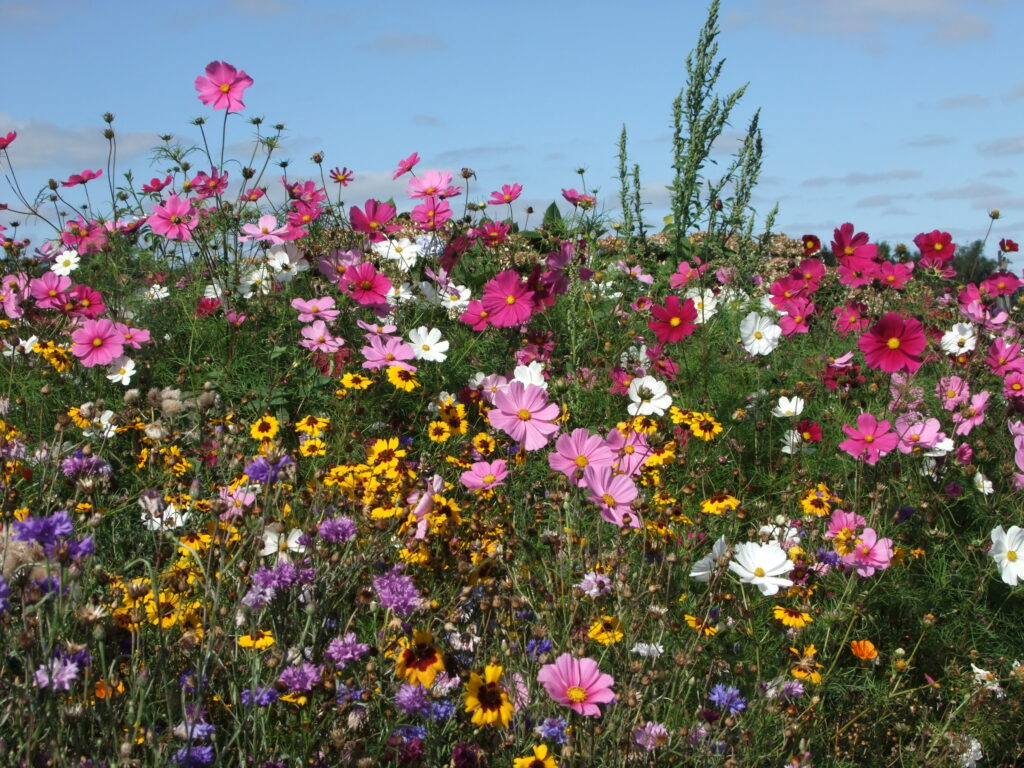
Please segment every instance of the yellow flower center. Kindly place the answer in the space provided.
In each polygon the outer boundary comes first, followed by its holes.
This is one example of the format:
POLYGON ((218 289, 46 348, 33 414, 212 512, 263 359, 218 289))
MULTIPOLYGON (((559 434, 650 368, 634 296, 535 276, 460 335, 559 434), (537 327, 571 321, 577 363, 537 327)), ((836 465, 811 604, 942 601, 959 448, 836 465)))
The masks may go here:
POLYGON ((506 304, 510 306, 514 304, 516 300, 514 295, 510 295, 506 297, 506 304))
POLYGON ((755 331, 753 335, 755 339, 761 339, 763 338, 763 334, 759 331, 755 331))
POLYGON ((489 473, 482 478, 482 482, 485 484, 490 484, 496 482, 496 477, 493 473, 489 473))
POLYGON ((900 346, 900 339, 896 337, 891 337, 887 342, 888 348, 893 349, 898 349, 900 346))
POLYGON ((95 338, 92 340, 92 344, 95 348, 96 347, 102 346, 103 342, 104 341, 100 338, 95 338))
POLYGON ((943 245, 940 243, 936 243, 932 246, 935 251, 939 251, 943 250, 943 245))
POLYGON ((1013 550, 1009 550, 1006 555, 1007 560, 1014 563, 1017 559, 1017 552, 1013 550))
POLYGON ((589 464, 589 459, 585 456, 581 455, 576 457, 574 461, 577 467, 584 468, 589 464))
POLYGON ((869 443, 873 443, 875 438, 873 434, 868 434, 863 437, 864 442, 869 443))
POLYGON ((223 93, 228 93, 230 90, 230 84, 226 83, 224 83, 219 86, 219 90, 223 93))
POLYGON ((587 695, 585 690, 578 686, 571 686, 566 689, 566 696, 571 702, 578 703, 582 703, 586 701, 587 695))
POLYGON ((603 503, 610 507, 616 506, 616 501, 609 493, 605 493, 601 496, 603 503))
POLYGON ((755 577, 764 577, 765 575, 765 570, 760 567, 756 567, 753 572, 755 577))
POLYGON ((520 420, 527 421, 531 419, 531 413, 526 409, 520 409, 517 414, 517 415, 520 420))
POLYGON ((681 323, 681 319, 678 317, 672 317, 669 322, 669 324, 673 327, 678 327, 681 323))

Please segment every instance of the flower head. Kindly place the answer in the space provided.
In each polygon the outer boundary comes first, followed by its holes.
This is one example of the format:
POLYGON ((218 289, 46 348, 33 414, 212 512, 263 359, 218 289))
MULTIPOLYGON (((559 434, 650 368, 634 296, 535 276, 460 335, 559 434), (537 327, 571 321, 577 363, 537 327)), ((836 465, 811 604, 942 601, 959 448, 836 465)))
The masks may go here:
POLYGON ((1020 581, 1024 579, 1024 529, 1015 525, 1006 530, 1000 525, 992 530, 990 555, 999 569, 1002 580, 1010 586, 1017 586, 1020 581))
POLYGON ((868 366, 891 374, 901 370, 910 373, 916 372, 922 364, 921 355, 927 344, 922 324, 914 318, 906 318, 894 312, 888 312, 875 325, 862 335, 858 341, 858 346, 864 354, 868 366))
POLYGON ((229 112, 236 112, 245 108, 242 99, 243 92, 255 82, 244 71, 238 70, 230 64, 218 61, 214 61, 207 65, 204 76, 197 77, 195 81, 195 87, 202 103, 215 109, 225 109, 229 112))
POLYGON ((605 704, 614 700, 615 696, 612 690, 614 679, 609 675, 601 672, 596 661, 587 657, 576 658, 567 653, 558 657, 554 663, 543 665, 536 678, 545 688, 550 697, 559 704, 570 707, 582 716, 600 717, 601 711, 597 704, 605 704))
POLYGON ((739 576, 741 582, 753 584, 765 595, 775 595, 781 587, 793 586, 793 581, 783 576, 792 570, 794 565, 788 558, 786 552, 775 542, 762 543, 754 542, 746 542, 735 546, 733 558, 729 564, 729 569, 739 576))

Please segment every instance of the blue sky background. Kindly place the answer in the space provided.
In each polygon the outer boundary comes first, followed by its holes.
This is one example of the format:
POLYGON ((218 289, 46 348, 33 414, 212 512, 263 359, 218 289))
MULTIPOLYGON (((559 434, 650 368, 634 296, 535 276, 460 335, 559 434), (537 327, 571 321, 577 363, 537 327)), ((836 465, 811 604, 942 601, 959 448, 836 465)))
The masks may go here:
MULTIPOLYGON (((480 201, 507 182, 525 185, 516 218, 528 204, 540 208, 580 181, 573 170, 583 166, 608 215, 617 216, 616 146, 623 122, 629 131, 631 160, 639 163, 652 223, 667 213, 672 101, 685 82, 684 61, 706 16, 705 0, 566 3, 393 2, 359 3, 324 0, 179 0, 173 3, 0 0, 5 43, 0 53, 5 78, 0 133, 19 132, 9 154, 25 192, 82 170, 106 167, 102 112, 115 113, 121 171, 132 168, 139 185, 164 169, 147 162, 158 135, 167 132, 190 144, 200 138, 190 119, 206 115, 218 141, 221 115, 200 104, 192 83, 211 59, 227 61, 254 77, 244 112, 228 121, 229 154, 247 161, 252 115, 288 125, 282 152, 292 178, 312 175, 311 153, 323 150, 327 169, 342 164, 357 172, 343 199, 360 204, 369 197, 404 199, 404 184, 390 181, 396 162, 416 150, 424 160, 417 169, 476 170, 469 197, 480 201)), ((990 256, 1000 236, 1024 242, 1024 72, 1016 52, 1024 25, 1024 4, 1013 0, 722 0, 718 53, 726 58, 720 92, 750 83, 718 151, 722 161, 733 151, 754 110, 760 106, 766 160, 754 203, 762 214, 779 201, 778 229, 794 236, 815 233, 827 242, 833 228, 849 219, 875 239, 908 242, 920 231, 948 230, 960 244, 985 234, 993 206, 1003 211, 990 239, 990 256)), ((6 182, 0 180, 0 202, 16 202, 6 182)), ((92 181, 93 203, 106 187, 92 181)), ((67 198, 85 202, 79 188, 67 198)))

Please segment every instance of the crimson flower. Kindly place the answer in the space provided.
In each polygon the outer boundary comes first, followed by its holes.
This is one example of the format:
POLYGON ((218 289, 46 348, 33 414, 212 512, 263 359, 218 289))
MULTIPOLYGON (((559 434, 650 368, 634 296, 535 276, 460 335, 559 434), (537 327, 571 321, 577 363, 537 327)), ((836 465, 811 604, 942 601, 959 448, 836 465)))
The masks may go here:
POLYGON ((804 251, 804 255, 809 257, 817 253, 821 250, 821 243, 819 238, 814 235, 805 235, 801 238, 804 251))
POLYGON ((356 206, 352 206, 350 213, 350 219, 354 231, 366 233, 372 242, 381 242, 385 240, 384 233, 398 230, 400 226, 387 223, 395 217, 396 209, 388 203, 370 199, 365 202, 365 212, 356 206))
POLYGON ((86 169, 79 174, 73 174, 65 181, 61 182, 62 187, 71 187, 86 183, 89 181, 99 177, 102 175, 103 171, 99 169, 94 171, 86 169))
POLYGON ((242 100, 242 96, 246 88, 253 85, 254 80, 244 72, 224 62, 215 61, 208 64, 205 71, 207 75, 197 77, 195 81, 195 87, 203 104, 210 106, 215 109, 225 109, 229 112, 236 112, 245 108, 242 100))
POLYGON ((950 234, 936 229, 929 233, 921 233, 914 238, 914 243, 920 250, 923 257, 939 257, 943 262, 952 258, 956 247, 950 234))
POLYGON ((877 323, 860 337, 858 344, 869 367, 891 373, 903 370, 909 373, 915 373, 922 365, 921 354, 927 345, 927 341, 922 324, 914 318, 905 318, 897 313, 888 312, 877 323))
POLYGON ((511 229, 511 225, 506 225, 500 222, 488 221, 478 231, 478 238, 484 242, 487 247, 495 247, 506 241, 507 235, 511 229))
POLYGON ((413 152, 409 157, 399 161, 398 167, 393 174, 393 180, 398 178, 406 173, 411 171, 415 165, 420 162, 420 158, 417 152, 413 152))
MULTIPOLYGON (((1005 253, 1014 252, 1018 252, 1020 246, 1014 241, 1008 238, 1004 238, 999 241, 999 247, 1001 251, 1005 253)), ((0 144, 2 144, 3 139, 0 139, 0 144)), ((1 145, 0 148, 4 148, 1 145)))
POLYGON ((868 244, 869 238, 867 233, 861 232, 854 234, 855 227, 852 223, 846 222, 841 227, 834 230, 833 239, 831 246, 832 253, 838 258, 845 256, 852 256, 858 247, 868 244))
POLYGON ((5 150, 15 140, 17 136, 17 132, 10 132, 5 136, 0 136, 0 150, 5 150))
POLYGON ((522 185, 517 184, 509 185, 502 185, 501 191, 492 191, 489 204, 494 205, 509 204, 519 197, 523 188, 522 185))
POLYGON ((167 175, 163 181, 155 177, 142 187, 142 191, 144 194, 157 193, 171 183, 172 179, 172 175, 167 175))
POLYGON ((354 172, 345 167, 343 168, 334 168, 329 174, 333 181, 343 186, 346 186, 354 180, 354 172))
POLYGON ((802 440, 807 443, 813 443, 820 442, 822 438, 822 433, 819 423, 806 419, 796 422, 794 426, 795 431, 799 434, 802 440))
POLYGON ((656 334, 658 341, 664 343, 680 341, 687 336, 693 333, 696 328, 694 321, 697 317, 697 311, 693 299, 687 299, 681 304, 677 296, 671 295, 666 300, 664 306, 653 305, 651 312, 654 319, 648 322, 648 327, 656 334))

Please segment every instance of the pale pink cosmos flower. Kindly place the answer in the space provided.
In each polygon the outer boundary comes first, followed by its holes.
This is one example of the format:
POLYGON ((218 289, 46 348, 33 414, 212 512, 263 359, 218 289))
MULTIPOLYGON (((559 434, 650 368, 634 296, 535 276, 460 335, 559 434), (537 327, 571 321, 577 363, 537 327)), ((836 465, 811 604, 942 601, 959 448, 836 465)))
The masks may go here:
POLYGON ((169 239, 187 242, 192 240, 192 230, 198 225, 197 210, 187 199, 180 198, 176 193, 172 193, 161 205, 154 206, 153 213, 147 218, 147 222, 152 230, 157 234, 165 236, 169 239))
POLYGON ((899 437, 898 449, 901 453, 908 454, 931 449, 946 437, 941 431, 941 425, 938 419, 924 417, 918 414, 903 414, 897 418, 895 425, 896 432, 899 437))
POLYGON ((640 528, 640 517, 631 510, 631 505, 638 495, 638 490, 634 482, 627 474, 613 474, 613 470, 609 466, 597 467, 590 466, 585 469, 583 483, 590 491, 589 500, 599 506, 602 519, 619 527, 640 528))
POLYGON ((884 570, 888 568, 893 557, 892 540, 888 538, 879 538, 873 528, 865 528, 854 542, 853 552, 842 557, 844 564, 853 567, 859 576, 868 577, 874 574, 876 570, 884 570))
POLYGON ((947 377, 942 377, 936 387, 936 395, 942 402, 942 407, 949 412, 955 410, 961 405, 967 402, 970 396, 969 382, 956 375, 947 377))
POLYGON ((990 394, 987 390, 971 396, 969 404, 965 404, 963 408, 954 413, 952 417, 953 422, 957 425, 954 431, 955 434, 964 436, 969 435, 973 428, 983 423, 988 406, 990 394))
POLYGON ((414 199, 425 199, 433 197, 439 197, 444 190, 450 185, 452 178, 451 173, 429 170, 419 177, 414 177, 409 181, 408 190, 409 196, 414 199))
POLYGON ((411 347, 399 338, 374 335, 368 337, 368 346, 361 347, 361 352, 365 359, 362 368, 373 369, 395 366, 411 372, 415 371, 417 367, 405 361, 414 359, 415 355, 411 347))
POLYGON ((555 421, 559 414, 558 404, 548 402, 546 389, 513 381, 506 388, 495 395, 494 402, 495 408, 488 413, 488 420, 493 427, 503 430, 518 442, 522 443, 524 450, 536 450, 546 445, 551 436, 559 431, 559 426, 555 421))
POLYGON ((615 466, 618 471, 627 475, 636 475, 653 451, 644 434, 631 430, 625 435, 617 429, 612 429, 606 439, 606 444, 618 457, 618 461, 615 466))
POLYGON ((857 459, 862 460, 871 465, 875 465, 880 458, 895 449, 899 441, 899 437, 890 429, 891 425, 888 420, 879 421, 871 413, 863 413, 858 416, 856 428, 843 424, 843 430, 848 439, 840 443, 838 447, 857 459))
POLYGON ((308 300, 297 298, 292 300, 291 307, 299 312, 298 321, 304 323, 316 320, 322 320, 326 322, 333 322, 341 312, 335 308, 335 300, 331 297, 322 297, 308 300))
POLYGON ((507 386, 509 382, 507 378, 498 374, 492 374, 481 378, 479 385, 482 396, 487 402, 493 405, 495 396, 507 386))
POLYGON ((98 365, 106 365, 123 353, 123 340, 111 321, 107 319, 85 321, 81 327, 71 333, 71 337, 73 342, 72 353, 77 357, 84 367, 92 367, 98 365))
POLYGON ((560 705, 569 707, 582 716, 601 717, 601 711, 597 704, 606 704, 616 699, 612 688, 614 681, 612 676, 601 672, 596 661, 586 657, 577 659, 567 653, 558 657, 554 663, 542 666, 536 678, 544 687, 550 697, 560 705))
POLYGON ((433 231, 442 225, 452 217, 453 213, 447 201, 436 197, 431 197, 424 200, 424 202, 414 207, 410 213, 410 217, 422 230, 433 231))
POLYGON ((862 527, 866 525, 866 520, 860 515, 840 509, 836 509, 831 514, 827 530, 825 534, 825 538, 831 539, 839 537, 853 539, 862 527))
POLYGON ((259 217, 257 224, 244 224, 241 229, 245 234, 239 237, 239 241, 255 240, 257 242, 264 242, 273 245, 281 245, 289 239, 289 225, 279 226, 276 217, 270 213, 259 217))
POLYGON ((204 76, 198 76, 195 81, 195 87, 202 103, 215 109, 225 109, 229 112, 236 112, 245 108, 241 98, 245 90, 255 82, 244 71, 238 70, 230 64, 218 61, 214 61, 207 65, 204 76))
POLYGON ((147 343, 151 343, 151 335, 148 329, 133 328, 123 323, 115 322, 114 325, 115 329, 121 336, 123 344, 134 349, 141 349, 141 345, 147 343))
POLYGON ((301 330, 302 340, 299 344, 308 350, 329 353, 334 353, 343 346, 344 342, 342 338, 333 336, 323 320, 316 320, 312 324, 304 326, 301 330))
POLYGON ((466 488, 476 491, 488 490, 503 483, 507 475, 507 463, 503 460, 499 459, 491 462, 483 461, 473 463, 470 469, 461 473, 460 480, 466 488))
POLYGON ((551 469, 561 472, 574 484, 581 485, 586 467, 612 467, 617 457, 601 436, 592 434, 586 428, 577 428, 570 434, 560 434, 555 445, 555 451, 549 454, 548 462, 551 469))

